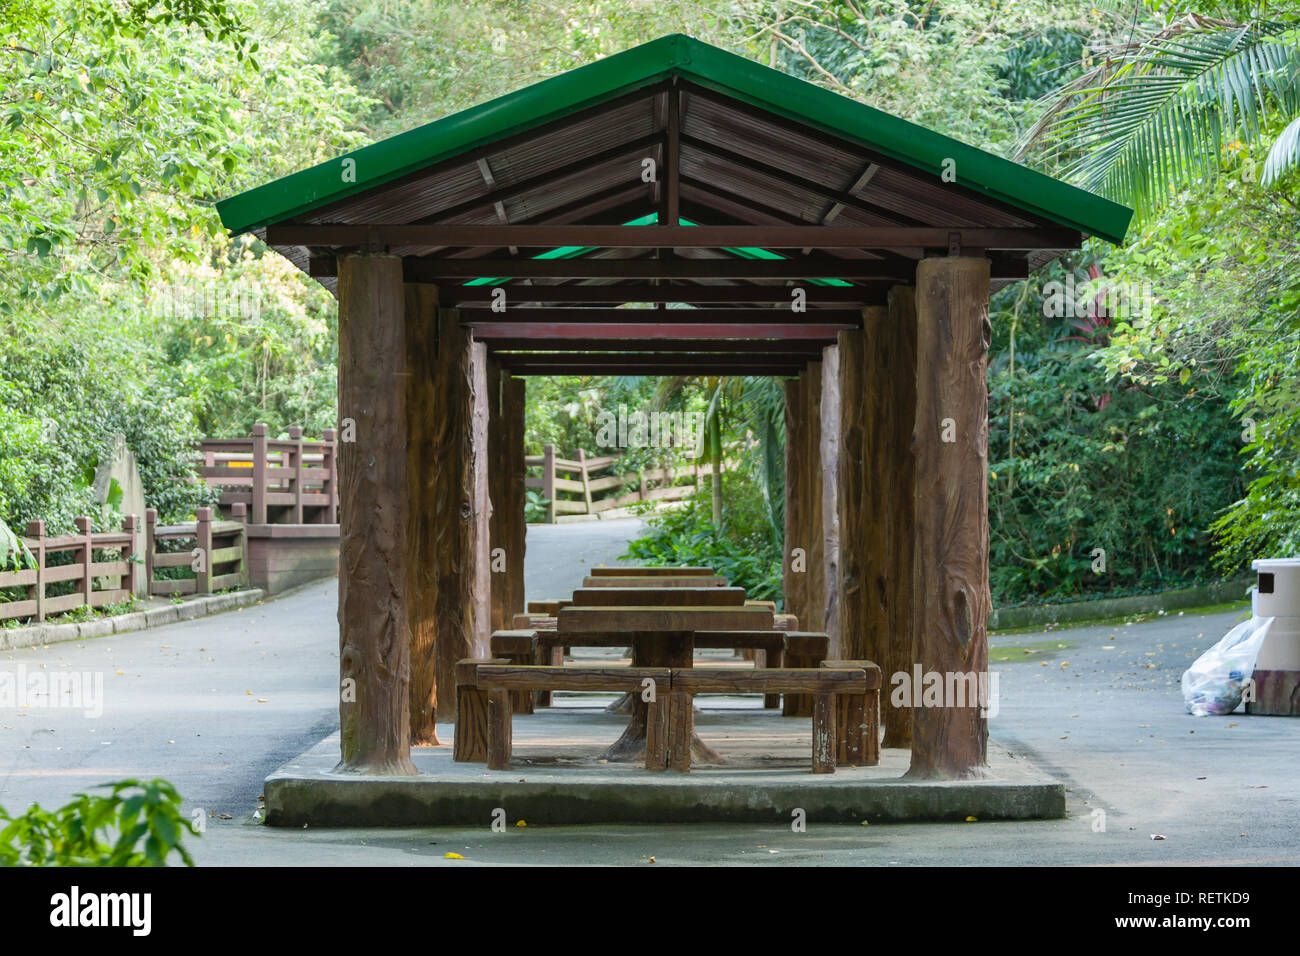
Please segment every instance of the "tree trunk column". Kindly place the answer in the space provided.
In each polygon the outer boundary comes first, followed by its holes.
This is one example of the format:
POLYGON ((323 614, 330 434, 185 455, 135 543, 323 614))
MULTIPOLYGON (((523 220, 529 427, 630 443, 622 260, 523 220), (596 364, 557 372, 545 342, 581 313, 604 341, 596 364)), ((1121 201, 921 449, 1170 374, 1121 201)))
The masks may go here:
MULTIPOLYGON (((437 495, 440 451, 430 424, 439 416, 442 397, 438 380, 437 327, 439 314, 437 286, 429 284, 406 284, 405 289, 405 313, 407 356, 407 392, 408 412, 406 453, 411 501, 407 524, 410 537, 408 612, 411 651, 410 720, 412 746, 437 746, 436 717, 438 679, 436 671, 438 567, 437 495)), ((447 686, 446 694, 454 696, 454 685, 447 686)))
MULTIPOLYGON (((987 672, 986 620, 991 608, 988 567, 989 535, 987 508, 987 392, 985 376, 990 335, 988 312, 990 269, 986 258, 947 257, 922 260, 917 269, 916 414, 912 442, 915 464, 915 546, 913 587, 915 661, 924 673, 953 674, 983 674, 987 672)), ((980 776, 986 764, 987 724, 977 700, 959 708, 946 699, 943 706, 914 706, 911 778, 947 778, 980 776)))
MULTIPOLYGON (((486 343, 471 341, 471 350, 473 371, 471 437, 473 480, 472 498, 473 608, 471 623, 471 657, 488 657, 491 628, 491 598, 492 586, 490 566, 490 514, 488 433, 492 391, 490 386, 486 343)), ((445 686, 454 687, 454 670, 456 659, 449 662, 453 683, 445 686)))
MULTIPOLYGON (((871 414, 868 408, 864 331, 847 329, 838 334, 839 446, 837 485, 837 507, 839 514, 839 558, 837 567, 838 599, 837 611, 840 640, 840 659, 872 660, 884 668, 883 658, 871 656, 868 626, 869 608, 868 565, 871 554, 871 526, 877 508, 871 498, 864 441, 867 423, 871 414)), ((863 310, 864 325, 869 326, 875 322, 874 313, 882 310, 869 307, 863 310)))
MULTIPOLYGON (((889 467, 882 473, 888 533, 883 558, 888 568, 884 613, 885 653, 880 663, 886 677, 901 673, 910 674, 917 654, 914 649, 914 557, 916 542, 915 509, 916 478, 912 444, 917 398, 917 324, 915 288, 900 285, 889 290, 887 301, 887 341, 884 388, 890 423, 883 452, 889 467)), ((908 748, 913 742, 913 716, 907 700, 896 705, 888 700, 889 693, 881 708, 885 727, 883 747, 908 748)))
POLYGON ((489 524, 490 630, 509 628, 512 612, 508 607, 509 598, 505 559, 506 555, 505 536, 508 522, 507 485, 509 475, 505 425, 502 415, 502 376, 499 362, 489 357, 486 372, 488 423, 488 474, 489 524))
POLYGON ((784 610, 802 619, 807 579, 805 553, 808 546, 803 533, 803 471, 801 459, 801 445, 802 427, 800 421, 801 397, 800 381, 796 379, 785 380, 785 456, 784 563, 783 586, 785 597, 784 610), (796 549, 801 549, 801 556, 795 556, 796 549))
POLYGON ((393 256, 346 255, 339 260, 339 330, 338 355, 339 413, 346 430, 340 448, 340 580, 339 587, 341 760, 337 770, 376 775, 409 775, 417 773, 410 759, 408 685, 410 678, 410 624, 408 613, 410 542, 408 537, 411 497, 408 474, 408 362, 401 258, 393 256))
POLYGON ((525 612, 524 565, 526 548, 525 491, 526 470, 524 460, 525 454, 525 379, 505 376, 502 383, 502 419, 504 458, 502 469, 506 476, 502 523, 507 577, 506 622, 513 621, 513 614, 525 612))
POLYGON ((820 443, 818 460, 821 489, 823 558, 822 563, 822 588, 819 596, 822 612, 822 630, 828 634, 830 659, 842 659, 838 615, 840 518, 837 492, 840 431, 839 353, 836 345, 823 348, 819 429, 820 443))
MULTIPOLYGON (((824 627, 825 550, 822 516, 821 430, 822 362, 812 361, 801 375, 801 440, 804 501, 802 529, 807 549, 807 581, 804 607, 799 617, 801 631, 822 631, 824 627)), ((808 709, 811 714, 811 698, 808 709)))

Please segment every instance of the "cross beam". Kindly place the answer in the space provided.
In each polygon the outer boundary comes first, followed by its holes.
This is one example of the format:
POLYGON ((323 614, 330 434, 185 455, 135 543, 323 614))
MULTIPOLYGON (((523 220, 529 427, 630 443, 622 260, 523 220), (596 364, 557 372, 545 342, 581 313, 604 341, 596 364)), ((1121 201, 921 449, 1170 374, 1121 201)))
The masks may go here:
MULTIPOLYGON (((735 303, 772 303, 789 304, 792 300, 792 285, 673 285, 654 286, 646 284, 590 285, 506 285, 515 302, 542 303, 679 303, 686 304, 735 303)), ((851 304, 857 309, 864 305, 883 303, 884 290, 877 287, 803 285, 809 308, 808 315, 819 320, 826 317, 817 306, 824 304, 851 304)), ((493 286, 446 285, 439 290, 440 302, 449 307, 485 305, 493 300, 493 286)), ((664 316, 679 310, 662 310, 655 313, 655 321, 673 321, 664 316)), ((596 309, 570 310, 578 316, 596 309)), ((564 321, 582 321, 582 318, 566 315, 564 321)), ((698 320, 698 311, 691 316, 691 320, 698 320)), ((510 311, 516 314, 519 310, 512 306, 510 311)), ((719 313, 735 310, 715 310, 719 313)))
MULTIPOLYGON (((767 339, 702 339, 624 338, 608 335, 596 335, 588 338, 528 336, 487 338, 490 354, 495 355, 509 351, 556 352, 565 350, 586 351, 682 353, 720 353, 755 355, 767 353, 779 357, 797 354, 820 358, 823 347, 837 342, 836 334, 792 339, 773 338, 767 339)), ((475 340, 484 340, 476 331, 475 340)))
POLYGON ((499 340, 526 341, 601 340, 615 342, 626 340, 660 343, 665 346, 679 340, 687 343, 713 340, 722 341, 756 341, 767 340, 775 342, 821 341, 835 341, 839 331, 852 330, 855 326, 845 323, 794 325, 767 325, 683 324, 666 326, 648 323, 611 323, 572 324, 539 322, 511 324, 507 323, 477 322, 469 324, 476 340, 499 344, 499 340))
MULTIPOLYGON (((950 248, 954 236, 962 249, 1007 250, 1077 249, 1083 241, 1080 231, 1055 227, 870 226, 768 225, 680 226, 566 225, 330 224, 287 224, 268 225, 266 241, 270 246, 304 246, 346 248, 419 247, 470 247, 495 248, 518 247, 681 248, 800 248, 888 249, 911 248, 918 250, 950 248)), ((831 193, 834 198, 848 200, 843 194, 831 193)))
MULTIPOLYGON (((664 334, 674 337, 688 337, 687 327, 704 328, 714 325, 773 325, 799 330, 807 322, 825 328, 828 323, 841 328, 857 328, 861 326, 861 313, 855 309, 823 309, 800 313, 781 308, 683 309, 532 308, 511 307, 504 312, 495 312, 485 309, 461 310, 461 324, 514 328, 513 334, 524 334, 521 327, 541 323, 553 327, 563 324, 594 324, 631 327, 643 325, 668 326, 664 334)), ((733 328, 730 335, 743 334, 733 328)))

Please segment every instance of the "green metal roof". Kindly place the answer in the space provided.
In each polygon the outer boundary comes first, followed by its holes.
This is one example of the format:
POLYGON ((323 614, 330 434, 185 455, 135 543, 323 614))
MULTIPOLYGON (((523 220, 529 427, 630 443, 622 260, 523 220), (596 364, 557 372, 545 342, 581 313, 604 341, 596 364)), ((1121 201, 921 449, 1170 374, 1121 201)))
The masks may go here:
POLYGON ((1113 243, 1122 242, 1133 214, 1129 208, 907 121, 683 35, 668 35, 218 202, 217 209, 224 225, 235 234, 283 221, 374 188, 438 162, 587 109, 609 99, 678 76, 771 113, 868 148, 937 178, 951 159, 960 184, 975 193, 1113 243), (355 181, 344 181, 347 170, 354 170, 355 181))

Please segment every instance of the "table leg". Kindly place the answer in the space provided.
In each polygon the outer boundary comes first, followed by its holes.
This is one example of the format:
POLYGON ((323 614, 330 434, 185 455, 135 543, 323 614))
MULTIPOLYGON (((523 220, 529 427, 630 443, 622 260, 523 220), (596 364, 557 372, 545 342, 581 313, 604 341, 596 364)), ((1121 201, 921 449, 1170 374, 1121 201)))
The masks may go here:
MULTIPOLYGON (((683 668, 692 666, 694 640, 692 632, 633 632, 628 636, 632 647, 632 667, 656 667, 683 668)), ((604 754, 604 759, 611 762, 644 762, 646 755, 646 740, 648 728, 648 705, 637 695, 631 695, 631 720, 622 735, 604 754)), ((692 732, 691 755, 696 763, 725 763, 725 759, 692 732)))

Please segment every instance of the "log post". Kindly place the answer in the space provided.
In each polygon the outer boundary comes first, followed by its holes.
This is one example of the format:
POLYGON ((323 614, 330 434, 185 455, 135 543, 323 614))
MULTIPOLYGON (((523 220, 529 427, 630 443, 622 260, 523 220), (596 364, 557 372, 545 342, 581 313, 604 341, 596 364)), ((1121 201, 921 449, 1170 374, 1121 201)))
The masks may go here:
MULTIPOLYGON (((838 621, 840 640, 839 657, 846 659, 873 659, 868 650, 869 591, 867 578, 871 543, 871 523, 876 518, 876 507, 869 497, 868 468, 864 447, 866 423, 871 413, 867 406, 867 382, 865 374, 864 333, 860 330, 845 330, 838 334, 838 377, 840 406, 840 437, 837 485, 840 536, 837 578, 839 586, 838 621)), ((877 322, 875 306, 863 310, 864 326, 877 322)))
MULTIPOLYGON (((470 635, 470 657, 486 657, 489 649, 491 629, 490 519, 488 426, 491 401, 488 380, 487 345, 482 342, 474 342, 471 335, 470 345, 472 374, 470 451, 472 471, 470 534, 471 538, 471 593, 473 598, 470 635)), ((454 687, 454 667, 462 654, 441 663, 440 674, 447 680, 441 685, 448 688, 454 687)), ((454 699, 447 702, 454 720, 454 699)))
POLYGON ((806 559, 803 555, 808 547, 802 532, 803 469, 801 464, 800 379, 785 380, 785 424, 784 489, 785 493, 783 587, 785 597, 784 610, 803 619, 803 597, 806 592, 806 559), (796 548, 802 552, 796 557, 796 548))
MULTIPOLYGON (((430 542, 435 570, 434 603, 436 643, 432 649, 436 714, 439 721, 454 722, 455 665, 458 660, 488 656, 475 639, 475 589, 478 570, 477 549, 478 498, 474 441, 475 366, 471 336, 460 324, 457 312, 440 308, 436 312, 436 357, 433 367, 433 402, 437 412, 427 421, 433 465, 430 469, 430 542)), ((423 657, 419 664, 426 674, 431 660, 423 657)))
MULTIPOLYGON (((881 693, 890 691, 889 678, 898 673, 909 673, 915 660, 914 556, 916 543, 915 510, 916 477, 912 443, 916 404, 917 323, 915 289, 909 286, 892 287, 887 298, 887 326, 892 346, 887 350, 889 398, 887 404, 892 423, 888 433, 890 444, 884 452, 889 468, 883 493, 888 503, 888 539, 885 543, 889 585, 885 619, 886 635, 884 657, 877 659, 887 680, 881 693)), ((913 715, 908 707, 883 705, 886 726, 883 747, 904 748, 912 746, 913 715)))
MULTIPOLYGON (((916 414, 912 440, 915 462, 915 548, 913 586, 915 660, 923 673, 980 675, 988 671, 986 620, 991 609, 988 568, 989 531, 987 509, 987 393, 985 373, 991 332, 988 315, 990 265, 986 258, 951 257, 922 259, 917 268, 916 414)), ((914 706, 911 764, 907 776, 914 778, 951 778, 981 776, 986 765, 987 723, 978 701, 944 700, 945 706, 914 706)))
POLYGON ((837 345, 823 348, 819 427, 820 443, 818 460, 820 473, 818 477, 821 485, 823 558, 822 563, 822 591, 819 597, 822 613, 822 630, 829 635, 829 653, 832 658, 841 657, 838 611, 839 515, 837 490, 839 446, 840 440, 839 428, 840 402, 838 371, 839 355, 837 345))
MULTIPOLYGON (((338 296, 339 305, 338 364, 340 418, 354 421, 356 440, 340 447, 340 576, 339 583, 341 760, 337 771, 379 775, 412 775, 417 772, 410 760, 411 731, 408 692, 410 673, 410 630, 408 600, 410 492, 408 470, 408 362, 401 258, 396 256, 350 254, 339 257, 338 296)), ((254 523, 266 521, 254 508, 254 523)))
POLYGON ((523 378, 507 377, 503 380, 502 405, 503 441, 506 457, 502 468, 506 475, 506 495, 504 507, 503 544, 505 548, 507 587, 507 621, 511 621, 514 614, 525 611, 524 566, 526 547, 525 505, 526 501, 525 434, 526 383, 523 378))
POLYGON ((505 541, 509 509, 507 492, 509 460, 504 422, 502 416, 502 375, 499 361, 489 358, 486 363, 488 472, 489 528, 490 631, 508 628, 514 612, 509 606, 507 569, 508 557, 505 541))
MULTIPOLYGON (((441 369, 438 364, 438 290, 435 285, 410 283, 403 285, 404 347, 406 360, 406 464, 410 501, 408 517, 407 616, 409 624, 410 658, 409 723, 412 746, 433 746, 439 743, 436 732, 440 685, 446 698, 453 693, 452 685, 440 684, 437 663, 438 644, 439 528, 439 475, 443 466, 434 420, 443 414, 441 369)), ((340 507, 340 522, 347 507, 340 507)))
POLYGON ((801 378, 801 396, 803 403, 803 413, 801 417, 803 459, 801 465, 804 472, 803 487, 806 504, 804 512, 804 535, 808 542, 807 590, 804 611, 799 615, 800 629, 807 631, 824 631, 825 545, 822 519, 821 422, 822 378, 822 362, 818 360, 809 363, 801 378))

